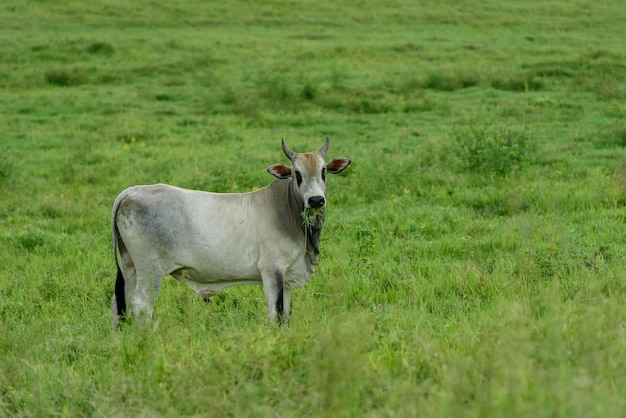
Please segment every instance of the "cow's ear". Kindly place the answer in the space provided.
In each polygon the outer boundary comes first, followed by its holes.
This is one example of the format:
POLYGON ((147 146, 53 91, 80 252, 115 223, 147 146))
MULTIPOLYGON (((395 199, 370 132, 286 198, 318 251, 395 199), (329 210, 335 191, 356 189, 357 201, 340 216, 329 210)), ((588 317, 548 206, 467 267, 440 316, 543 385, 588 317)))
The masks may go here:
POLYGON ((283 164, 275 164, 269 167, 268 167, 267 171, 271 174, 280 179, 285 179, 291 176, 291 168, 286 166, 283 164))
POLYGON ((340 157, 334 159, 327 164, 327 172, 331 174, 336 174, 340 173, 345 169, 351 164, 351 160, 347 158, 340 157))

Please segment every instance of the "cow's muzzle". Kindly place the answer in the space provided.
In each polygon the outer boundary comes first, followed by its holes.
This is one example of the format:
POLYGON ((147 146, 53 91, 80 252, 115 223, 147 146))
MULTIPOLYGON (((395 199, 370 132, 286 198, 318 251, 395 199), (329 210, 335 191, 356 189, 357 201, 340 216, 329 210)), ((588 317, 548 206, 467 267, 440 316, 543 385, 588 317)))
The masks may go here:
POLYGON ((324 206, 325 206, 325 200, 324 196, 311 196, 313 197, 309 197, 308 202, 307 202, 309 207, 314 208, 320 208, 324 206))

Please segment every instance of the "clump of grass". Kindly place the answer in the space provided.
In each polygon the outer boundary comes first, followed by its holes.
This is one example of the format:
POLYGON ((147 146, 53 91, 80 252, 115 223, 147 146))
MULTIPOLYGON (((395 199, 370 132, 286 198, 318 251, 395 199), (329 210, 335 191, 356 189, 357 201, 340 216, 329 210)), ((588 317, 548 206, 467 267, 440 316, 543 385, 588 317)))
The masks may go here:
POLYGON ((624 126, 618 126, 613 129, 613 135, 615 139, 615 143, 619 145, 619 146, 626 147, 626 125, 622 125, 624 126))
POLYGON ((531 161, 535 150, 534 144, 529 133, 525 131, 513 130, 501 127, 471 127, 455 131, 453 139, 454 154, 458 155, 463 169, 473 172, 491 175, 505 175, 531 161))
POLYGON ((175 97, 173 95, 166 93, 159 93, 155 95, 155 99, 158 101, 167 101, 165 102, 175 101, 175 97))
POLYGON ((423 83, 424 88, 440 91, 450 92, 478 85, 480 81, 479 77, 471 72, 454 72, 438 71, 429 73, 423 83))
POLYGON ((238 94, 231 86, 227 85, 222 88, 221 98, 221 102, 227 105, 232 105, 236 103, 238 99, 238 94))
POLYGON ((302 222, 305 227, 309 227, 314 226, 318 218, 324 212, 324 207, 317 208, 313 208, 309 207, 304 209, 301 213, 302 222))
POLYGON ((0 150, 0 181, 7 180, 13 174, 15 167, 15 163, 14 165, 13 159, 6 155, 4 150, 0 150))
POLYGON ((64 69, 50 69, 45 72, 44 77, 45 80, 48 84, 63 87, 77 86, 86 83, 87 79, 87 75, 81 70, 62 68, 64 69))
POLYGON ((292 80, 290 80, 284 76, 272 74, 268 75, 264 73, 260 73, 257 83, 257 87, 260 93, 260 96, 264 99, 275 105, 283 104, 292 102, 297 95, 292 86, 292 80))
MULTIPOLYGON (((606 129, 599 135, 597 141, 595 141, 595 146, 600 149, 626 148, 626 125, 617 124, 606 129)), ((581 138, 581 140, 585 140, 588 138, 581 138)), ((1 158, 0 160, 0 171, 1 169, 1 158)), ((0 172, 0 179, 1 177, 1 170, 0 172)))
POLYGON ((90 54, 109 56, 113 54, 115 51, 114 47, 110 44, 106 42, 94 42, 90 44, 84 49, 90 54))
POLYGON ((623 96, 623 91, 620 84, 618 78, 610 74, 600 74, 597 79, 592 83, 592 87, 590 88, 595 94, 598 99, 604 101, 610 101, 619 98, 623 96))
POLYGON ((319 89, 317 85, 313 82, 309 81, 305 81, 300 91, 300 97, 304 99, 309 101, 314 99, 318 96, 319 92, 319 89))
POLYGON ((542 80, 536 77, 530 77, 522 74, 520 75, 506 76, 492 79, 490 83, 493 88, 504 91, 521 92, 536 91, 541 90, 544 86, 542 80))

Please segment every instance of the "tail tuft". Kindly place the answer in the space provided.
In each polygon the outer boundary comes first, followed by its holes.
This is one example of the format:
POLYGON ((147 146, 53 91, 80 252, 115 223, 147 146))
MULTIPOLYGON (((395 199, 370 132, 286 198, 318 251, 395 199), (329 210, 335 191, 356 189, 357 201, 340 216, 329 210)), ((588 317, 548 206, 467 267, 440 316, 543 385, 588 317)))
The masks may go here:
POLYGON ((120 268, 118 264, 117 269, 117 276, 115 286, 115 294, 117 309, 117 315, 123 319, 125 315, 126 311, 125 292, 125 287, 124 278, 120 268))

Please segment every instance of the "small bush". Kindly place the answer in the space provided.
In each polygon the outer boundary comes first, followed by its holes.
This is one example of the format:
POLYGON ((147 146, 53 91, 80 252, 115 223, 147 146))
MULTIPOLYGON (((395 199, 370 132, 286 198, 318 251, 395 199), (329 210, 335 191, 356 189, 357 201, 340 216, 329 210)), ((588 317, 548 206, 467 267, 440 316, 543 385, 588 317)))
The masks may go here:
POLYGON ((524 131, 515 131, 500 127, 471 127, 454 132, 453 138, 454 151, 460 160, 463 168, 468 171, 491 175, 505 175, 531 161, 534 153, 534 145, 529 134, 524 131))

